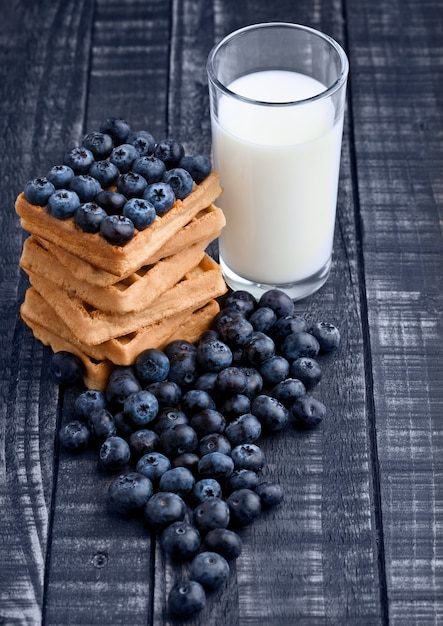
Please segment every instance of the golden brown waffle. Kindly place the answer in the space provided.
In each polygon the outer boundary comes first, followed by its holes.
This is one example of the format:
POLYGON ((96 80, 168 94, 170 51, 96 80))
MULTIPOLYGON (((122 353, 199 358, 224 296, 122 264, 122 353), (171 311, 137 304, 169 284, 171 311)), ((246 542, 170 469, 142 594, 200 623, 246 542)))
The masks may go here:
POLYGON ((175 338, 180 338, 192 342, 196 341, 203 331, 208 329, 214 317, 219 312, 219 304, 213 299, 197 310, 190 310, 143 328, 133 333, 113 339, 98 345, 88 345, 78 340, 69 328, 35 289, 31 287, 26 293, 25 299, 21 307, 21 316, 26 323, 33 331, 35 336, 46 345, 50 345, 54 351, 65 350, 61 345, 70 345, 70 351, 78 355, 90 370, 90 376, 97 378, 97 366, 108 361, 116 365, 131 365, 142 351, 148 348, 156 348, 161 349, 170 341, 175 338), (91 362, 95 367, 87 365, 91 362))
POLYGON ((140 328, 150 325, 190 309, 196 309, 204 305, 210 300, 222 295, 226 292, 226 285, 223 279, 220 268, 212 258, 205 254, 200 264, 191 271, 186 274, 184 278, 158 298, 145 309, 129 314, 111 314, 93 307, 84 301, 78 298, 71 292, 61 289, 45 276, 30 271, 28 275, 31 283, 41 295, 71 329, 74 335, 81 341, 87 344, 96 345, 117 337, 136 331, 140 328))
POLYGON ((20 215, 22 228, 27 231, 53 243, 74 255, 116 276, 124 276, 134 272, 139 268, 149 262, 151 258, 204 208, 209 207, 219 196, 221 192, 218 173, 212 172, 200 185, 196 186, 191 194, 183 200, 176 200, 172 208, 162 217, 157 216, 152 225, 142 231, 136 231, 133 239, 124 246, 111 245, 98 233, 93 234, 84 232, 75 225, 73 218, 62 220, 53 217, 42 207, 29 204, 21 192, 16 201, 16 211, 20 215))
MULTIPOLYGON (((157 251, 146 260, 144 268, 174 254, 181 252, 185 249, 203 240, 212 241, 218 237, 225 223, 225 218, 222 210, 213 204, 201 211, 184 227, 169 240, 157 251)), ((127 273, 120 277, 105 271, 70 253, 44 238, 34 236, 45 248, 49 250, 56 259, 60 263, 79 279, 88 283, 102 287, 117 283, 131 275, 140 271, 140 267, 135 268, 134 272, 127 273)))

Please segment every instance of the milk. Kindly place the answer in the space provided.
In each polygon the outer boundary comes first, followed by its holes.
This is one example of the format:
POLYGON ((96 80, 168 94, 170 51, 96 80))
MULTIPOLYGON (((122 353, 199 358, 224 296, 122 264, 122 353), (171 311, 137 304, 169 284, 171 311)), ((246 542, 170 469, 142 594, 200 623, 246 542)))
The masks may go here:
MULTIPOLYGON (((226 216, 226 225, 220 238, 220 261, 242 277, 254 282, 270 285, 283 285, 305 280, 323 269, 330 263, 334 229, 343 119, 343 112, 336 117, 331 97, 293 105, 272 107, 256 105, 223 95, 219 101, 218 120, 212 115, 213 156, 215 168, 219 171, 224 192, 219 200, 226 216)), ((283 103, 309 98, 325 91, 325 86, 312 78, 294 72, 273 70, 253 73, 239 78, 228 86, 231 91, 254 100, 283 103)))

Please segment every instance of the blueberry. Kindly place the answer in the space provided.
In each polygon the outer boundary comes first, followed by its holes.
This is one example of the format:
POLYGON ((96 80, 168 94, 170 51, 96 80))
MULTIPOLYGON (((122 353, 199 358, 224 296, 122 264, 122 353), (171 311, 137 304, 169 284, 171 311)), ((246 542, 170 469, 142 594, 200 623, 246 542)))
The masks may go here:
POLYGON ((119 169, 120 173, 126 173, 130 171, 134 162, 139 156, 139 154, 134 146, 131 144, 124 143, 114 148, 111 153, 110 158, 110 162, 112 163, 119 169))
POLYGON ((158 413, 159 409, 157 398, 150 392, 146 390, 140 390, 128 396, 124 402, 123 411, 126 417, 137 427, 145 425, 155 419, 158 413))
POLYGON ((130 433, 128 441, 133 458, 137 460, 142 456, 158 450, 160 443, 159 436, 153 431, 149 429, 141 429, 130 433))
POLYGON ((81 381, 84 373, 84 366, 80 358, 72 353, 65 351, 59 351, 52 355, 49 367, 49 374, 52 381, 59 385, 72 385, 81 381))
POLYGON ((154 222, 156 215, 155 209, 152 204, 142 198, 132 198, 123 206, 123 215, 131 220, 137 230, 141 231, 147 228, 154 222))
POLYGON ((64 158, 64 164, 69 166, 73 170, 75 174, 85 174, 89 172, 90 167, 94 161, 94 156, 92 152, 88 149, 82 146, 78 146, 73 148, 65 153, 64 158))
POLYGON ((129 171, 119 176, 117 183, 117 190, 128 198, 141 198, 146 187, 147 187, 147 183, 145 179, 139 174, 133 171, 129 171))
POLYGON ((123 118, 119 117, 107 117, 101 124, 99 129, 101 133, 109 134, 112 138, 116 144, 121 144, 126 140, 128 136, 131 131, 130 126, 123 118))
POLYGON ((306 394, 306 389, 304 384, 300 380, 292 378, 286 378, 286 379, 277 384, 272 390, 272 396, 287 407, 289 406, 299 397, 306 394))
POLYGON ((198 377, 194 384, 195 389, 200 389, 205 391, 211 395, 215 394, 216 379, 218 374, 217 372, 205 372, 198 377))
POLYGON ((143 198, 148 201, 154 206, 157 215, 162 216, 170 210, 174 204, 175 200, 175 196, 172 187, 168 184, 164 182, 156 182, 158 183, 153 183, 147 186, 143 194, 143 198))
POLYGON ((69 452, 74 453, 80 452, 84 450, 88 447, 91 436, 90 430, 86 424, 78 420, 72 420, 60 429, 59 434, 59 441, 63 448, 69 452))
POLYGON ((296 315, 291 315, 278 318, 272 328, 272 335, 275 341, 279 344, 285 339, 285 337, 292 333, 307 332, 308 328, 308 325, 305 319, 296 315))
POLYGON ((220 411, 225 417, 229 421, 233 420, 238 417, 250 411, 251 401, 246 395, 242 394, 235 394, 230 396, 224 400, 220 407, 220 411))
POLYGON ((228 526, 230 519, 230 513, 229 508, 226 502, 220 498, 214 496, 207 498, 195 507, 193 514, 194 522, 199 531, 204 533, 215 528, 225 528, 228 526))
POLYGON ((254 443, 259 437, 261 433, 261 424, 257 417, 251 413, 247 413, 241 416, 240 416, 227 425, 225 432, 227 437, 232 445, 235 446, 245 443, 254 443))
POLYGON ((98 161, 95 161, 91 166, 88 173, 96 179, 97 179, 103 188, 109 187, 115 184, 117 180, 120 173, 118 169, 114 164, 107 160, 102 160, 98 161))
POLYGON ((216 552, 205 551, 200 553, 193 558, 190 565, 190 578, 200 583, 206 589, 210 591, 214 591, 223 585, 227 580, 229 576, 229 566, 225 558, 216 552))
POLYGON ((328 322, 319 321, 313 324, 309 330, 309 332, 318 340, 321 352, 329 352, 338 348, 340 341, 340 333, 337 327, 328 322))
POLYGON ((185 413, 181 410, 176 407, 165 407, 160 411, 154 424, 154 428, 157 433, 160 434, 169 428, 176 425, 181 424, 189 424, 189 419, 185 413))
POLYGON ((126 515, 142 508, 153 494, 153 486, 151 481, 146 477, 137 472, 130 471, 122 474, 113 480, 108 489, 108 502, 111 509, 121 514, 126 515))
POLYGON ((160 531, 170 524, 179 521, 183 521, 186 513, 186 505, 182 498, 177 494, 170 492, 162 492, 160 491, 153 494, 145 504, 144 511, 145 518, 149 526, 154 530, 160 531))
POLYGON ((161 536, 161 544, 166 553, 175 561, 181 561, 192 558, 199 549, 201 542, 200 534, 194 526, 184 521, 179 521, 171 524, 164 529, 161 536))
POLYGON ((296 425, 301 427, 310 428, 317 426, 324 418, 326 414, 326 407, 321 401, 314 397, 309 395, 304 395, 295 400, 290 409, 291 414, 295 421, 296 425))
POLYGON ((90 233, 95 233, 99 232, 101 222, 107 215, 105 211, 99 205, 94 202, 88 202, 80 205, 76 210, 74 214, 74 221, 79 228, 85 232, 90 233))
POLYGON ((204 409, 191 417, 190 422, 197 434, 199 438, 212 433, 221 433, 224 431, 226 424, 226 420, 222 413, 214 409, 204 409))
POLYGON ((220 433, 211 433, 202 437, 199 442, 198 450, 201 457, 207 454, 214 452, 220 452, 226 455, 230 455, 231 449, 231 445, 229 440, 225 436, 220 433))
POLYGON ((265 383, 269 386, 273 386, 287 378, 290 368, 289 362, 283 357, 279 355, 274 355, 274 356, 265 361, 259 368, 260 373, 265 383))
POLYGON ((154 151, 155 145, 155 141, 152 135, 148 131, 144 130, 140 130, 138 131, 132 132, 127 136, 126 142, 133 145, 136 149, 140 156, 146 156, 151 155, 154 151))
POLYGON ((134 426, 124 414, 123 411, 118 411, 113 413, 113 417, 116 427, 116 434, 125 438, 129 437, 134 431, 134 426))
POLYGON ((233 527, 242 527, 246 526, 255 520, 260 515, 262 507, 260 497, 252 490, 243 488, 235 491, 230 494, 227 499, 227 503, 229 507, 231 523, 233 527))
POLYGON ((99 453, 100 462, 105 469, 112 472, 119 471, 123 469, 129 461, 130 457, 130 447, 126 440, 121 437, 115 435, 106 439, 101 445, 99 453))
POLYGON ((239 557, 242 551, 242 540, 236 532, 225 528, 217 528, 208 532, 205 538, 205 545, 208 549, 221 555, 228 560, 235 559, 239 557))
POLYGON ((163 179, 165 183, 170 185, 177 199, 182 200, 189 196, 193 188, 193 180, 190 174, 185 170, 181 168, 172 168, 166 172, 163 179))
POLYGON ((182 396, 181 403, 181 407, 186 414, 191 416, 205 409, 215 409, 216 406, 215 402, 208 392, 198 389, 190 389, 182 396))
POLYGON ((300 357, 291 363, 291 376, 301 381, 308 390, 320 382, 322 376, 322 372, 319 364, 315 359, 307 357, 300 357))
POLYGON ((169 456, 175 456, 187 452, 192 452, 197 449, 198 441, 198 436, 194 429, 189 424, 177 424, 163 431, 160 435, 160 441, 163 451, 169 456))
POLYGON ((88 174, 82 174, 73 177, 69 184, 69 189, 77 194, 81 202, 92 202, 101 189, 99 181, 88 174))
POLYGON ((222 396, 238 394, 242 394, 246 388, 248 380, 245 373, 241 368, 234 366, 228 366, 218 373, 216 383, 216 389, 222 396))
POLYGON ((262 394, 257 396, 251 403, 251 411, 259 420, 263 427, 266 431, 275 432, 279 431, 285 428, 289 419, 288 409, 274 397, 262 394))
POLYGON ((173 407, 179 404, 182 394, 181 388, 175 383, 167 380, 158 382, 147 385, 147 390, 154 394, 157 398, 159 404, 159 408, 162 409, 166 407, 173 407))
POLYGON ((266 306, 274 310, 274 311, 279 318, 287 315, 292 315, 294 311, 294 303, 290 297, 282 291, 278 289, 271 289, 262 294, 259 300, 259 306, 266 306))
POLYGON ((213 321, 213 326, 216 331, 222 337, 224 333, 225 326, 235 320, 244 319, 244 314, 240 312, 237 308, 229 307, 230 308, 223 307, 215 317, 213 321))
POLYGON ((255 491, 260 498, 263 507, 268 508, 275 506, 281 502, 284 498, 284 494, 283 490, 279 484, 271 482, 263 482, 258 485, 255 491))
POLYGON ((168 470, 160 477, 159 486, 160 491, 167 491, 177 493, 181 496, 184 497, 191 493, 195 483, 194 477, 191 471, 184 467, 176 467, 168 470))
POLYGON ((257 307, 257 301, 255 297, 249 292, 244 290, 237 290, 228 294, 225 298, 223 304, 223 308, 232 308, 236 309, 240 312, 246 317, 249 317, 257 307))
POLYGON ((48 181, 49 181, 53 184, 55 188, 65 188, 69 187, 69 183, 74 176, 74 172, 70 166, 64 165, 54 165, 49 171, 46 177, 48 181))
POLYGON ((264 333, 255 330, 249 342, 244 346, 243 350, 245 358, 252 366, 259 366, 275 354, 275 345, 272 339, 264 333))
POLYGON ((223 340, 232 348, 241 348, 247 344, 251 340, 254 330, 253 325, 245 318, 241 317, 241 318, 233 320, 223 326, 222 335, 223 340))
POLYGON ((106 408, 106 400, 103 392, 99 390, 88 389, 77 396, 74 405, 74 411, 76 415, 83 420, 87 420, 91 412, 96 409, 102 409, 106 408))
POLYGON ((193 387, 196 380, 199 374, 196 357, 194 354, 186 353, 181 353, 170 359, 170 367, 168 377, 169 380, 179 385, 183 392, 193 387))
POLYGON ((278 319, 276 313, 269 307, 263 307, 263 306, 256 309, 249 317, 249 323, 253 326, 254 330, 265 333, 269 333, 275 323, 278 319))
POLYGON ((300 332, 298 333, 291 333, 284 339, 280 347, 280 353, 291 363, 300 357, 305 357, 303 356, 314 358, 318 355, 320 347, 316 338, 312 335, 306 332, 300 332))
POLYGON ((188 580, 190 581, 180 581, 173 586, 169 594, 168 601, 168 605, 171 613, 177 617, 183 618, 187 618, 200 611, 206 606, 206 597, 204 589, 197 581, 188 580))
POLYGON ((179 340, 174 340, 168 343, 163 350, 164 352, 170 360, 177 355, 183 353, 196 354, 196 347, 190 342, 185 340, 177 339, 179 340))
POLYGON ((251 443, 244 443, 233 448, 231 454, 235 469, 248 469, 257 472, 262 468, 265 462, 265 457, 261 448, 255 444, 251 443))
POLYGON ((114 374, 110 376, 105 391, 107 401, 110 405, 122 408, 127 397, 141 390, 141 386, 140 383, 130 371, 125 370, 124 373, 118 373, 122 370, 116 370, 114 374))
POLYGON ((48 213, 59 219, 66 219, 72 217, 80 204, 80 200, 77 194, 73 190, 58 189, 48 198, 47 209, 48 213))
POLYGON ((124 195, 114 191, 108 190, 102 190, 95 196, 95 202, 101 206, 105 210, 108 215, 118 215, 122 214, 123 208, 128 200, 124 195))
POLYGON ((170 460, 164 455, 157 451, 144 454, 138 461, 136 465, 136 471, 150 479, 153 482, 158 481, 162 475, 171 468, 170 460))
POLYGON ((120 246, 120 247, 125 245, 131 241, 134 235, 134 224, 129 218, 119 215, 110 215, 103 219, 100 225, 100 231, 103 236, 110 244, 120 246))
POLYGON ((109 437, 116 435, 116 425, 112 415, 108 409, 95 409, 90 414, 88 420, 88 424, 95 439, 102 442, 109 437))
POLYGON ((263 388, 263 379, 259 372, 255 368, 249 367, 244 367, 243 370, 246 375, 247 379, 247 385, 245 391, 243 392, 247 397, 251 399, 261 392, 263 388))
POLYGON ((192 491, 192 495, 195 500, 200 503, 209 498, 213 497, 222 498, 222 488, 219 482, 212 478, 204 478, 197 481, 194 486, 192 491))
POLYGON ((167 378, 169 370, 169 359, 163 351, 154 348, 144 350, 138 355, 135 361, 135 369, 138 379, 145 385, 163 381, 167 378))
POLYGON ((239 469, 234 471, 232 475, 228 479, 226 485, 227 491, 230 493, 239 489, 249 489, 254 491, 259 484, 259 480, 258 476, 256 472, 252 470, 243 469, 239 469))
POLYGON ((110 155, 114 145, 112 137, 108 134, 97 131, 94 131, 85 136, 82 142, 83 147, 84 147, 91 151, 94 156, 94 158, 98 160, 105 159, 110 155))
POLYGON ((192 475, 197 475, 198 469, 198 463, 200 459, 197 453, 191 452, 186 452, 179 455, 173 459, 171 463, 172 467, 184 467, 190 470, 194 474, 192 475))
POLYGON ((212 164, 210 159, 204 155, 197 154, 195 155, 189 155, 182 157, 179 163, 179 167, 187 170, 197 184, 199 184, 205 180, 212 170, 212 164))
POLYGON ((224 342, 217 340, 210 340, 199 343, 197 350, 197 360, 198 364, 204 371, 219 372, 225 368, 230 366, 232 362, 232 351, 224 342))
POLYGON ((135 160, 132 167, 133 171, 143 176, 149 185, 155 183, 162 181, 166 171, 166 167, 163 161, 153 156, 141 156, 135 160))
POLYGON ((198 472, 201 477, 212 478, 219 480, 229 477, 234 470, 234 462, 232 458, 226 454, 216 451, 202 456, 198 464, 198 472))
POLYGON ((156 145, 154 152, 154 156, 160 159, 164 162, 167 169, 176 168, 183 157, 185 153, 183 146, 174 139, 167 138, 156 145))

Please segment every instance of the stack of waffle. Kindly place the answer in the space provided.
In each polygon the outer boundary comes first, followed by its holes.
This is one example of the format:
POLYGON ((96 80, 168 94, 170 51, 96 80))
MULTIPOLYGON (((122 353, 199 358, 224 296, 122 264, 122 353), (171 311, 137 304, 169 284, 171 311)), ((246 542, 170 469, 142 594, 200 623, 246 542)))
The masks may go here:
POLYGON ((88 388, 103 389, 114 365, 131 365, 142 350, 149 348, 161 348, 174 339, 196 340, 210 325, 219 308, 215 299, 227 291, 219 266, 205 252, 207 245, 218 236, 224 224, 224 215, 214 204, 221 192, 218 175, 213 171, 184 201, 177 200, 172 208, 145 230, 137 231, 133 239, 124 246, 111 245, 99 234, 85 233, 76 226, 73 219, 60 220, 53 217, 42 207, 30 204, 21 192, 16 201, 16 211, 20 215, 22 227, 32 235, 25 241, 20 263, 31 283, 21 308, 21 316, 36 337, 55 352, 65 350, 76 354, 85 365, 84 382, 88 388))

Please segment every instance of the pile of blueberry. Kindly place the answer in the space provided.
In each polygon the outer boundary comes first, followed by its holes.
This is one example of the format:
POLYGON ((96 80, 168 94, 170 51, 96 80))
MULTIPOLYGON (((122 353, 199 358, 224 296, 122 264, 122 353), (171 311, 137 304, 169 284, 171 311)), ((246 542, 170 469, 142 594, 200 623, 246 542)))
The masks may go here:
POLYGON ((133 238, 136 229, 143 230, 151 225, 157 216, 162 216, 172 207, 176 199, 183 200, 192 192, 194 182, 200 184, 211 172, 211 160, 203 155, 185 155, 184 147, 174 139, 166 139, 157 143, 147 130, 133 131, 123 118, 111 117, 103 121, 99 131, 89 133, 83 140, 82 145, 73 148, 64 155, 63 164, 52 167, 45 177, 34 178, 26 183, 24 191, 25 198, 32 204, 46 207, 50 214, 59 219, 73 218, 78 227, 88 233, 100 233, 111 244, 123 246, 133 238))
MULTIPOLYGON (((82 392, 75 400, 75 419, 63 426, 59 434, 61 445, 68 451, 77 452, 91 445, 97 446, 102 467, 116 475, 109 488, 108 501, 112 509, 121 515, 142 514, 149 528, 160 535, 163 549, 175 561, 190 560, 189 579, 178 582, 170 591, 169 606, 171 613, 184 618, 205 607, 207 593, 221 586, 229 576, 229 561, 240 556, 242 545, 239 530, 254 521, 264 509, 279 504, 283 498, 283 491, 277 483, 261 481, 260 476, 266 458, 258 443, 261 436, 283 430, 290 422, 300 428, 312 428, 319 424, 326 415, 325 405, 311 393, 322 375, 318 357, 337 348, 340 341, 339 329, 328 322, 310 324, 295 312, 292 300, 280 290, 271 289, 258 300, 246 291, 231 292, 225 298, 211 328, 194 344, 178 340, 171 341, 163 350, 148 349, 140 353, 132 367, 116 367, 109 378, 105 391, 89 390, 82 392)), ((59 384, 74 383, 82 373, 79 359, 68 353, 60 352, 53 355, 50 370, 53 380, 59 384)))

